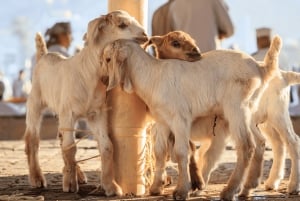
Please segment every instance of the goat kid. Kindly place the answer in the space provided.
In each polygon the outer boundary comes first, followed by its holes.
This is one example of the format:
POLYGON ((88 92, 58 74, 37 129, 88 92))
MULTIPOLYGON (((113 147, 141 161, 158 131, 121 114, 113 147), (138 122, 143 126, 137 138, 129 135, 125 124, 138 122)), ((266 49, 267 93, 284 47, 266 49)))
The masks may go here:
POLYGON ((74 123, 79 118, 86 117, 90 128, 96 139, 101 157, 102 170, 101 173, 101 183, 107 196, 122 194, 122 190, 115 181, 113 169, 113 147, 107 131, 107 126, 105 98, 106 94, 105 87, 101 81, 102 77, 99 56, 106 44, 120 38, 125 38, 143 42, 147 42, 147 37, 141 25, 132 17, 127 12, 121 11, 114 11, 103 16, 96 18, 89 22, 87 32, 84 37, 85 43, 85 47, 77 54, 70 58, 66 58, 56 53, 47 53, 45 42, 40 34, 36 34, 37 62, 33 77, 32 90, 27 101, 26 130, 24 135, 25 141, 25 149, 27 156, 29 168, 29 178, 30 182, 33 187, 46 187, 47 185, 39 164, 38 156, 40 129, 43 109, 47 107, 57 114, 59 118, 59 135, 61 142, 62 155, 64 160, 63 177, 63 192, 78 192, 78 183, 86 181, 85 176, 77 164, 75 159, 76 149, 73 133, 70 128, 74 128, 74 123))
MULTIPOLYGON (((118 40, 105 47, 102 57, 104 71, 109 75, 108 91, 120 84, 123 90, 129 93, 134 91, 147 105, 155 119, 159 123, 168 131, 172 131, 175 137, 174 152, 179 171, 179 177, 177 185, 173 193, 175 199, 186 199, 190 186, 189 182, 188 165, 189 139, 192 122, 198 117, 210 115, 211 113, 224 114, 224 118, 229 122, 229 130, 236 142, 238 153, 237 163, 226 188, 221 192, 221 198, 230 201, 239 190, 255 147, 253 136, 260 135, 259 131, 254 129, 255 124, 250 117, 256 109, 261 95, 266 85, 278 71, 278 55, 282 40, 275 38, 263 64, 256 62, 253 58, 239 52, 222 50, 209 52, 202 55, 202 60, 195 62, 189 62, 178 60, 158 60, 149 55, 137 44, 133 41, 127 40, 118 40)), ((155 150, 156 160, 156 174, 150 190, 152 194, 161 193, 162 186, 161 175, 165 167, 166 151, 162 152, 155 150)), ((171 132, 167 132, 166 139, 171 132)))
POLYGON ((188 61, 196 61, 200 59, 201 58, 201 54, 200 50, 197 46, 195 41, 188 33, 181 31, 173 31, 161 36, 152 36, 149 40, 145 45, 146 47, 152 45, 156 48, 154 48, 156 57, 160 59, 178 59, 188 61))
MULTIPOLYGON (((284 168, 285 150, 288 149, 292 161, 292 165, 288 193, 295 194, 299 193, 299 184, 300 180, 299 165, 299 138, 295 133, 290 118, 288 110, 290 85, 296 84, 300 84, 300 74, 296 72, 290 72, 282 71, 271 80, 266 90, 263 94, 257 111, 254 116, 261 131, 268 139, 273 147, 274 159, 271 171, 265 185, 266 190, 277 190, 284 175, 284 168)), ((194 164, 190 164, 190 171, 193 189, 200 189, 204 187, 208 183, 211 172, 216 165, 226 145, 226 140, 229 135, 227 122, 219 116, 215 123, 215 116, 203 117, 193 123, 191 133, 191 140, 201 142, 201 146, 197 153, 199 155, 198 159, 198 167, 194 164), (204 185, 201 182, 203 175, 204 185), (214 123, 217 127, 213 128, 214 123)), ((193 43, 187 43, 183 40, 177 48, 176 54, 172 49, 173 42, 167 42, 177 40, 174 34, 172 38, 167 37, 173 33, 171 32, 164 36, 153 36, 148 43, 154 46, 157 52, 164 52, 164 59, 169 59, 181 57, 188 61, 197 61, 197 58, 184 58, 187 54, 185 52, 187 46, 193 46, 193 43)), ((263 156, 260 156, 260 161, 256 163, 257 167, 254 165, 252 169, 257 172, 254 176, 249 174, 248 180, 243 189, 240 195, 247 196, 251 188, 255 188, 259 183, 259 178, 261 174, 263 156)), ((153 133, 161 133, 155 124, 153 133)), ((199 48, 195 45, 194 47, 189 47, 188 49, 199 48)), ((262 149, 260 153, 264 154, 262 149)), ((158 58, 161 55, 157 54, 158 58)), ((158 138, 161 135, 157 134, 158 138)), ((196 161, 194 159, 190 161, 196 161)))

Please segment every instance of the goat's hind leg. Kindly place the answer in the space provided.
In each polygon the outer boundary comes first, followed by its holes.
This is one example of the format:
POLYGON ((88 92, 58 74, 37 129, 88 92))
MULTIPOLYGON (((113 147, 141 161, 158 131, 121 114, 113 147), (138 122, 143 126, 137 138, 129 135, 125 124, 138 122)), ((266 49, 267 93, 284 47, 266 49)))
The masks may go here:
POLYGON ((239 196, 242 197, 247 197, 249 194, 251 189, 255 188, 259 185, 262 174, 263 164, 263 159, 265 148, 265 139, 263 135, 262 135, 260 131, 255 124, 251 124, 251 128, 255 142, 255 149, 254 154, 250 162, 250 166, 248 172, 247 178, 245 182, 242 190, 239 196))
POLYGON ((26 130, 24 135, 25 143, 25 152, 27 156, 27 158, 29 169, 29 181, 32 187, 46 187, 47 183, 45 178, 42 173, 39 162, 38 155, 39 151, 40 131, 40 127, 42 119, 42 106, 40 102, 40 100, 35 100, 33 96, 29 96, 27 102, 26 126, 26 130))

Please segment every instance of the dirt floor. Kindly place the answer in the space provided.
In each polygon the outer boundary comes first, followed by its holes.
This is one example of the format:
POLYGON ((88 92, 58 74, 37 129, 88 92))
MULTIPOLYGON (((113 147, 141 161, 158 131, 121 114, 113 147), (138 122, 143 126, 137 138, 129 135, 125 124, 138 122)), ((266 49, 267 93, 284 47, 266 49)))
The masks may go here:
MULTIPOLYGON (((28 170, 24 150, 24 145, 22 140, 14 141, 0 141, 0 200, 78 200, 86 201, 107 200, 172 200, 172 191, 176 183, 177 173, 176 165, 172 163, 168 163, 167 171, 173 180, 172 184, 166 187, 164 195, 155 197, 147 196, 140 197, 132 196, 116 197, 108 198, 104 197, 103 192, 97 189, 99 182, 99 172, 101 168, 99 161, 97 158, 80 163, 88 178, 88 184, 80 185, 80 191, 77 193, 63 193, 61 183, 62 177, 61 172, 63 165, 60 152, 59 144, 58 140, 42 140, 40 151, 40 163, 48 183, 47 189, 35 189, 30 187, 27 178, 28 170)), ((235 150, 226 150, 222 158, 222 162, 217 169, 213 172, 211 180, 206 190, 202 191, 199 195, 191 195, 189 200, 219 200, 219 194, 229 177, 234 167, 235 158, 235 150)), ((290 168, 290 160, 286 160, 286 169, 285 178, 277 192, 273 191, 265 192, 262 184, 252 193, 250 198, 242 200, 300 200, 300 196, 287 196, 286 190, 290 168)), ((77 154, 77 160, 97 155, 96 143, 92 140, 84 140, 79 143, 77 154)), ((272 161, 272 152, 268 149, 265 154, 264 173, 264 180, 268 174, 272 161)))

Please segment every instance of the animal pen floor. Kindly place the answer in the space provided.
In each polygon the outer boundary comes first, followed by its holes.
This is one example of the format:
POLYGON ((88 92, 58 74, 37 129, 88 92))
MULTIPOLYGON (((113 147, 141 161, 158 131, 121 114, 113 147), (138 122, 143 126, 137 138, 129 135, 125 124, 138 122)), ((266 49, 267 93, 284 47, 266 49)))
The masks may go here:
MULTIPOLYGON (((141 197, 127 196, 121 198, 115 197, 108 198, 104 197, 102 192, 96 188, 99 181, 99 171, 101 168, 97 158, 86 161, 81 163, 82 170, 84 170, 88 178, 88 184, 80 185, 80 191, 77 193, 63 193, 61 183, 62 177, 61 173, 63 164, 58 140, 53 139, 51 140, 42 140, 40 151, 40 163, 48 183, 47 189, 34 189, 29 186, 27 178, 28 171, 26 157, 25 157, 23 140, 0 141, 0 200, 84 200, 88 201, 105 200, 172 200, 172 191, 176 183, 177 175, 176 165, 172 163, 168 163, 167 171, 173 181, 171 185, 167 186, 163 196, 145 196, 141 197)), ((234 167, 234 163, 236 159, 235 154, 235 150, 227 149, 222 158, 222 162, 217 169, 213 172, 210 183, 207 189, 197 196, 190 196, 189 200, 219 200, 219 193, 224 186, 228 178, 234 167)), ((277 192, 273 191, 265 192, 262 184, 252 193, 250 198, 245 200, 300 200, 300 196, 287 196, 286 191, 288 177, 290 170, 290 160, 286 160, 286 167, 285 178, 277 192)), ((92 140, 83 140, 78 145, 77 160, 97 155, 96 142, 92 140)), ((264 173, 264 181, 272 163, 272 152, 268 149, 265 154, 264 173)))

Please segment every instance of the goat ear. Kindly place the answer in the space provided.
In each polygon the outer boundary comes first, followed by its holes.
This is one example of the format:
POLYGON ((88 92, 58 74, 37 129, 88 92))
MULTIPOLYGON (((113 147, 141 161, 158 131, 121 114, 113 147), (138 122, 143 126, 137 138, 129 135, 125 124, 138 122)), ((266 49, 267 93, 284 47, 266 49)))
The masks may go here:
POLYGON ((109 91, 118 85, 121 79, 119 78, 121 77, 119 72, 120 72, 119 68, 121 67, 117 66, 118 65, 116 61, 116 58, 114 58, 113 61, 110 61, 111 63, 107 65, 112 65, 108 67, 108 78, 109 78, 108 80, 107 91, 109 91))
POLYGON ((112 61, 110 61, 112 66, 108 67, 109 81, 108 85, 107 90, 108 91, 115 87, 121 82, 122 76, 122 72, 124 71, 123 66, 128 54, 127 48, 119 48, 117 51, 116 50, 112 56, 112 61))
POLYGON ((87 33, 84 33, 82 40, 86 41, 87 39, 87 33))
POLYGON ((125 76, 124 81, 123 90, 128 93, 133 93, 133 88, 132 83, 129 77, 127 76, 125 76))
POLYGON ((145 43, 140 46, 145 50, 150 46, 154 44, 153 43, 151 40, 152 39, 149 40, 145 43))
POLYGON ((149 41, 149 43, 151 43, 152 45, 152 43, 158 47, 162 45, 163 41, 163 37, 161 36, 152 36, 149 41))

